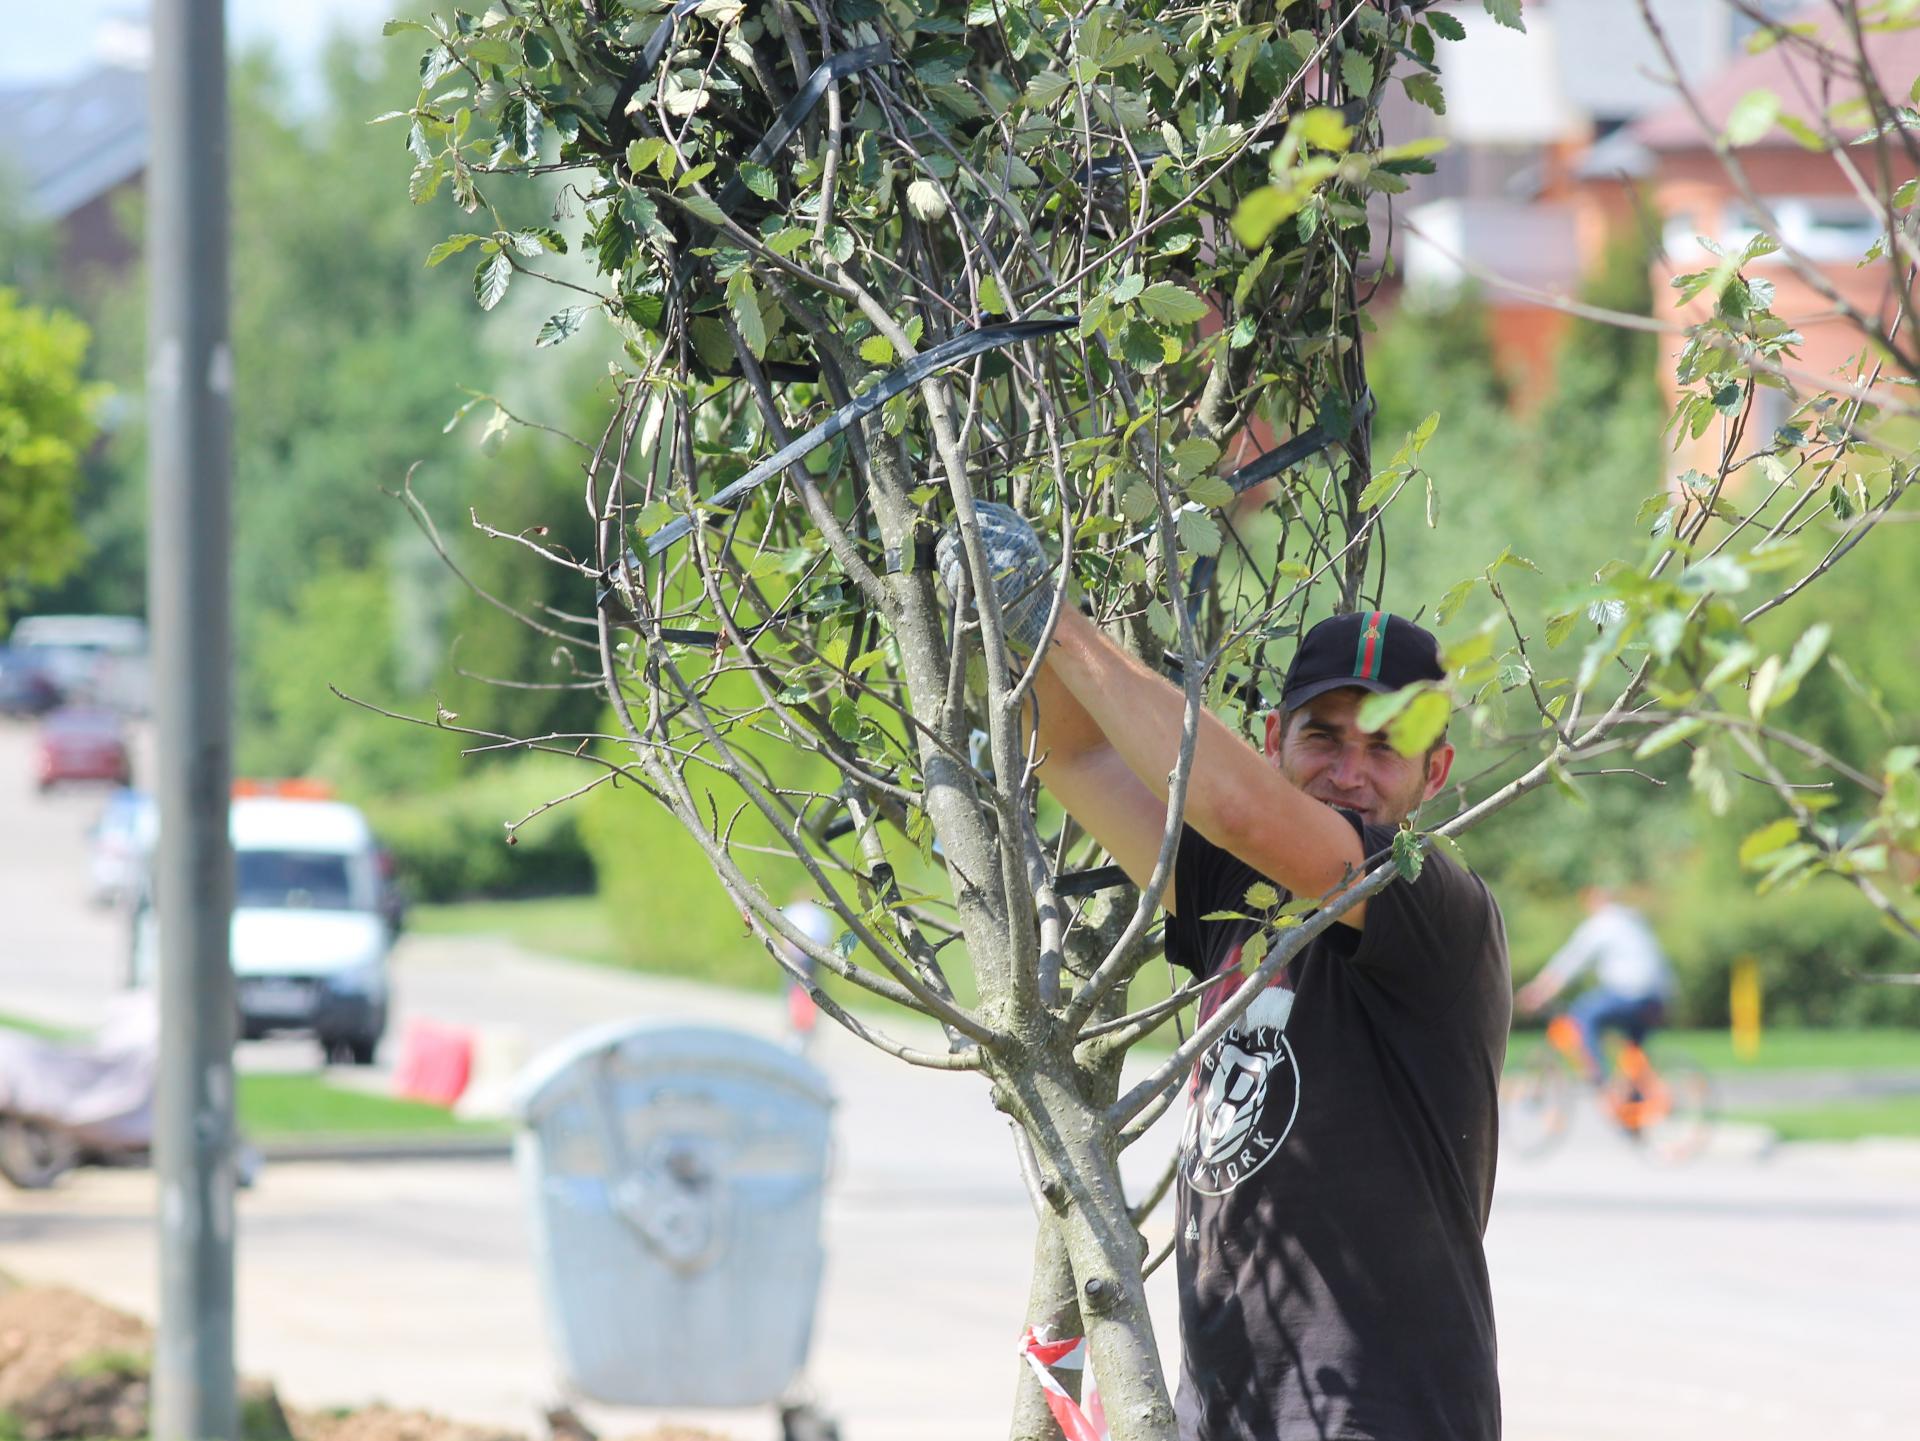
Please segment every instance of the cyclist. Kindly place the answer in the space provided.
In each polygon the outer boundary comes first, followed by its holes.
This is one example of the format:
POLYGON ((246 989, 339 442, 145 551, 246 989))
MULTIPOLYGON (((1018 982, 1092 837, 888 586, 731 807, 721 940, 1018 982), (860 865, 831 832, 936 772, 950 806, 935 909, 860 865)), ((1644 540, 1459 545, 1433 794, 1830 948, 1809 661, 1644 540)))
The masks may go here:
POLYGON ((1616 899, 1604 886, 1587 886, 1580 895, 1588 916, 1560 949, 1516 995, 1516 1007, 1527 1015, 1538 1012, 1591 967, 1596 983, 1567 1008, 1567 1014, 1580 1031, 1589 1079, 1598 1084, 1603 1074, 1601 1039, 1607 1029, 1618 1031, 1640 1046, 1662 1019, 1674 988, 1673 972, 1649 924, 1638 911, 1616 899))

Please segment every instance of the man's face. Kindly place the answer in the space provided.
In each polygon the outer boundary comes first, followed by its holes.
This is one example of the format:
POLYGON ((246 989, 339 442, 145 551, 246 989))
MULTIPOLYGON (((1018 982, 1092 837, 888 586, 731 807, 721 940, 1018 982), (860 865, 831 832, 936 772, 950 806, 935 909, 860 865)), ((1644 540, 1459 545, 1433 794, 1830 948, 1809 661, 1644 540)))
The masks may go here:
POLYGON ((1455 752, 1443 741, 1423 756, 1403 756, 1390 745, 1384 731, 1362 731, 1357 722, 1358 710, 1367 693, 1355 686, 1327 692, 1301 706, 1286 718, 1284 731, 1279 713, 1268 716, 1266 749, 1287 779, 1305 793, 1330 805, 1360 813, 1369 823, 1397 826, 1444 785, 1455 752))

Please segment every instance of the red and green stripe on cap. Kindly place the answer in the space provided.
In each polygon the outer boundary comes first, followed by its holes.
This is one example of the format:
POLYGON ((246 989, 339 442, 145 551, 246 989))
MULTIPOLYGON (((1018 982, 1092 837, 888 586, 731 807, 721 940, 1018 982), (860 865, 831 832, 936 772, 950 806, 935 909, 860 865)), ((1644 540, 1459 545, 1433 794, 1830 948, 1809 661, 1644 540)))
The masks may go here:
POLYGON ((1385 632, 1392 615, 1383 611, 1375 611, 1367 614, 1357 642, 1354 679, 1377 680, 1384 652, 1385 632))

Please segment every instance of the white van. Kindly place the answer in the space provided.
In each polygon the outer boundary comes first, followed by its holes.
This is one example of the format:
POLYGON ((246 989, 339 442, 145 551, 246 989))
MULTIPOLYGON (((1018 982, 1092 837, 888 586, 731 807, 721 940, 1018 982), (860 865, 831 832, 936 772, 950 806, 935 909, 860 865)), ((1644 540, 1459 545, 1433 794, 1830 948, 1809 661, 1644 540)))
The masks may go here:
MULTIPOLYGON (((236 880, 231 946, 243 1040, 289 1031, 314 1034, 330 1061, 370 1065, 387 1024, 392 921, 386 909, 379 848, 362 812, 338 801, 270 795, 240 795, 229 807, 236 880)), ((145 985, 157 974, 158 934, 152 907, 146 907, 136 925, 134 979, 145 985)))
POLYGON ((42 615, 23 618, 14 625, 10 640, 12 647, 46 657, 46 671, 66 696, 74 700, 108 705, 131 715, 148 713, 150 682, 147 627, 141 618, 117 615, 42 615))

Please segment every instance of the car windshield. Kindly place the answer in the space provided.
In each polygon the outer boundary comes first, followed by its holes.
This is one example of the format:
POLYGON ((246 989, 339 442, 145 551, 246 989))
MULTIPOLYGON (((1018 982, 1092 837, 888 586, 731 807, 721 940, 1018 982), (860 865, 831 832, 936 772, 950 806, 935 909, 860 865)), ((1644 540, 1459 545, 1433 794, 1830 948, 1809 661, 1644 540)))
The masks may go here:
POLYGON ((355 909, 347 857, 336 853, 243 850, 236 853, 236 906, 250 908, 304 908, 338 910, 355 909))

